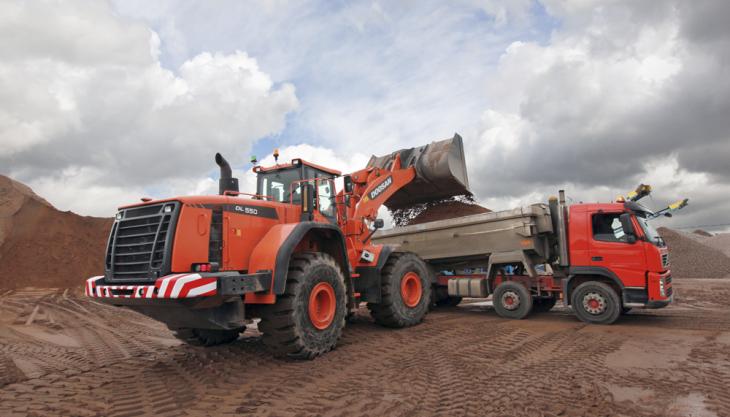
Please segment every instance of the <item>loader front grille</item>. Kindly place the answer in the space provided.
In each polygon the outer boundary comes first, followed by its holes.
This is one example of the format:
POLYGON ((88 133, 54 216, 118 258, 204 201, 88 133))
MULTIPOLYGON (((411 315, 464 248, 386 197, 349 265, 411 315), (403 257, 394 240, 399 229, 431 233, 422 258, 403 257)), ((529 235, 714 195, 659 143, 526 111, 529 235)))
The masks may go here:
POLYGON ((122 210, 112 228, 107 248, 105 279, 110 282, 150 282, 168 273, 170 268, 170 255, 173 235, 180 205, 176 201, 139 207, 122 210))

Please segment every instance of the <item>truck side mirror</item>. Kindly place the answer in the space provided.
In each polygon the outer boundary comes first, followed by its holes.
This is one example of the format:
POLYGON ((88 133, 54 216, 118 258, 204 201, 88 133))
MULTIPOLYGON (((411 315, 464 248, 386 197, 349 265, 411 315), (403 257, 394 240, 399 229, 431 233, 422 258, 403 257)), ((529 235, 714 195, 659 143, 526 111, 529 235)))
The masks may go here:
POLYGON ((626 236, 628 243, 636 243, 636 235, 631 218, 631 213, 622 213, 619 218, 623 231, 626 236))
POLYGON ((379 229, 384 227, 384 220, 382 219, 376 219, 373 224, 373 225, 375 229, 379 229))
POLYGON ((302 188, 302 214, 309 214, 310 219, 312 218, 312 214, 314 210, 314 186, 309 183, 301 184, 302 188))
POLYGON ((350 175, 343 176, 344 188, 345 193, 352 193, 353 191, 353 184, 352 179, 350 175))

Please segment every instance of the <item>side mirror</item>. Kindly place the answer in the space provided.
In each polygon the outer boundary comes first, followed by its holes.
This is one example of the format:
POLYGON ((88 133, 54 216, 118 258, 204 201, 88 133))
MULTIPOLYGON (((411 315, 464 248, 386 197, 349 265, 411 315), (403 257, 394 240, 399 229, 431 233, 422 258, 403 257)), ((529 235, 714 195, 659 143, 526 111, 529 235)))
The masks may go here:
POLYGON ((628 243, 636 243, 636 235, 631 218, 631 213, 622 213, 619 218, 623 231, 626 236, 628 243))
POLYGON ((664 213, 664 216, 670 218, 672 217, 672 213, 666 212, 668 213, 664 213))
POLYGON ((384 227, 384 220, 382 219, 376 219, 373 224, 373 225, 375 229, 379 229, 384 227))
POLYGON ((302 214, 309 214, 310 220, 314 209, 314 185, 307 183, 302 185, 302 214))
POLYGON ((347 175, 343 177, 344 185, 344 189, 345 193, 352 193, 354 188, 353 185, 352 179, 350 175, 347 175))

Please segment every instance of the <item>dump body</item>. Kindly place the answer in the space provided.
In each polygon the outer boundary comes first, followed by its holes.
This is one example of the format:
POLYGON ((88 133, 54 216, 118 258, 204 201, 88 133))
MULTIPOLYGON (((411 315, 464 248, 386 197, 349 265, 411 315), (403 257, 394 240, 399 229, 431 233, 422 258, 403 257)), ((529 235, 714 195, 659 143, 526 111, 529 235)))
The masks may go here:
POLYGON ((536 263, 546 263, 553 255, 552 243, 553 237, 553 227, 548 206, 544 204, 535 204, 509 210, 472 215, 409 226, 377 232, 373 238, 374 242, 380 244, 397 245, 400 250, 416 253, 422 258, 433 263, 456 263, 470 261, 485 261, 494 253, 524 252, 536 263))

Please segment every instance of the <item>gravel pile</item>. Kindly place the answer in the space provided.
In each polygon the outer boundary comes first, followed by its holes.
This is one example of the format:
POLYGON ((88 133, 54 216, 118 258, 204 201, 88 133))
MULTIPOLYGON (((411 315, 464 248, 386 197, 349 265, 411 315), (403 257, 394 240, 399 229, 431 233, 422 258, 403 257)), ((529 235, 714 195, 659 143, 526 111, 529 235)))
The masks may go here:
POLYGON ((723 245, 727 245, 729 235, 725 234, 709 237, 703 237, 701 242, 681 232, 666 228, 659 228, 659 232, 667 243, 670 253, 670 266, 673 276, 680 278, 719 278, 730 277, 730 259, 727 247, 724 252, 719 248, 723 245), (712 238, 712 245, 706 244, 712 238), (724 237, 718 240, 718 236, 724 237))
POLYGON ((414 205, 403 209, 390 210, 396 227, 400 227, 465 216, 492 211, 477 204, 472 195, 462 195, 414 205))
POLYGON ((0 288, 39 287, 49 287, 64 288, 82 286, 86 278, 103 273, 106 241, 113 219, 80 216, 71 212, 62 212, 34 193, 30 188, 0 174, 0 288))

